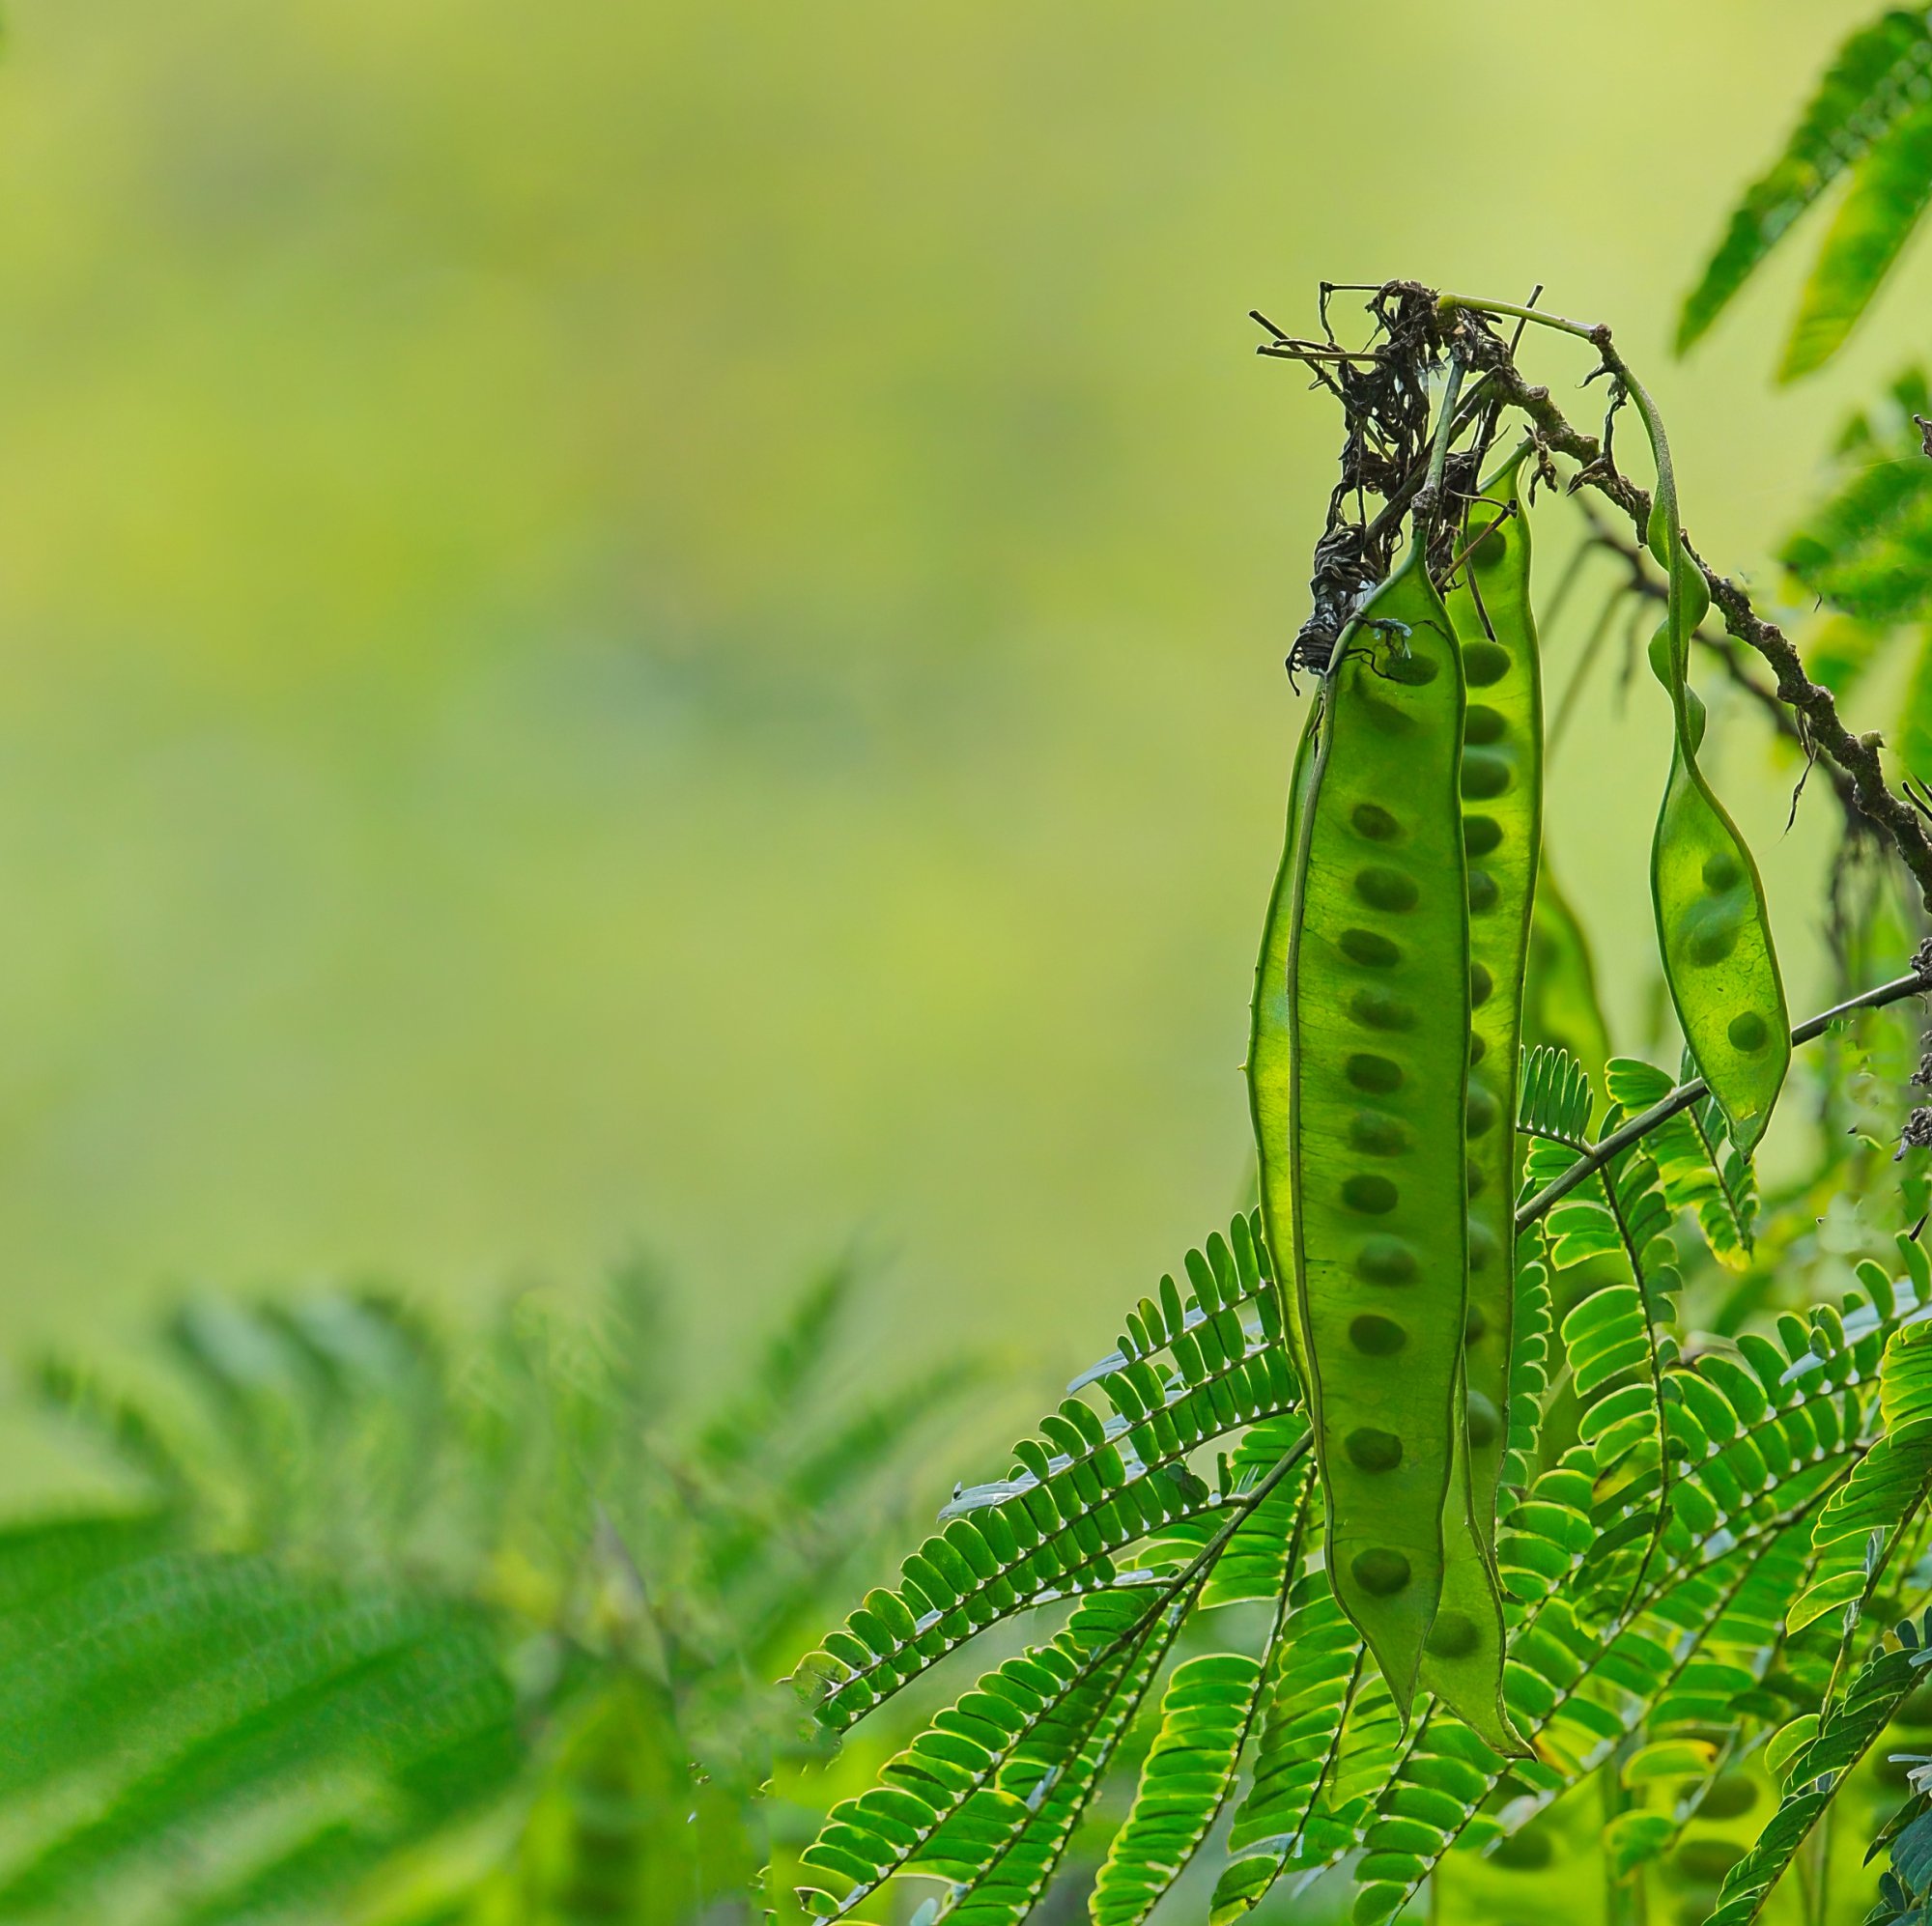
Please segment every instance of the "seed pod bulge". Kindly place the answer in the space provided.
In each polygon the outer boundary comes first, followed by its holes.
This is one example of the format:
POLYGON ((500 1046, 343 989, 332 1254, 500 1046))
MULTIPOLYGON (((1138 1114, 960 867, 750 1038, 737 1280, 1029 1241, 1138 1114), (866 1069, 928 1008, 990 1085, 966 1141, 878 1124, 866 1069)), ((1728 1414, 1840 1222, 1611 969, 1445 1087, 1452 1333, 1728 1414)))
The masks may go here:
POLYGON ((1291 1205, 1296 1304, 1311 1373, 1317 1456, 1323 1483, 1329 1572, 1342 1607, 1363 1630, 1399 1704, 1406 1706, 1443 1584, 1443 1517, 1462 1424, 1456 1402, 1468 1269, 1463 1158, 1469 976, 1467 886, 1460 797, 1463 657, 1445 609, 1419 566, 1407 566, 1377 591, 1323 681, 1320 740, 1299 832, 1298 916, 1289 953, 1291 1205))

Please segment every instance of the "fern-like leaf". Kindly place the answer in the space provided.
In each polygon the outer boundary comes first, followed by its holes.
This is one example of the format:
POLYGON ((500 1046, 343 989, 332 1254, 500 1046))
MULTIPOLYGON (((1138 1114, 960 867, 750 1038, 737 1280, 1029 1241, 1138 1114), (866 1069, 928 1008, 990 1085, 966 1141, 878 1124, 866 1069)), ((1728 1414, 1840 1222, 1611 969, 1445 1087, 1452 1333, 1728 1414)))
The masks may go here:
POLYGON ((1819 368, 1835 354, 1871 302, 1932 198, 1932 91, 1921 72, 1914 104, 1902 114, 1860 167, 1836 213, 1805 287, 1779 369, 1779 380, 1790 382, 1819 368))
POLYGON ((1128 1647, 1119 1668, 1088 1703, 1070 1706, 1059 1730, 1043 1736, 1040 1760, 1029 1761, 1021 1812, 1011 1823, 946 1835, 923 1860, 922 1867, 953 1883, 951 1905, 942 1903, 936 1916, 955 1918, 963 1926, 1017 1926, 1048 1884, 1178 1631, 1185 1608, 1178 1604, 1155 1615, 1138 1641, 1128 1647))
MULTIPOLYGON (((801 1898, 820 1917, 841 1917, 900 1869, 933 1870, 970 1889, 962 1901, 971 1916, 998 1917, 1049 1875, 1169 1645, 1223 1556, 1247 1533, 1262 1555, 1274 1561, 1273 1595, 1280 1596, 1296 1498, 1283 1493, 1285 1484, 1305 1487, 1306 1428, 1251 1485, 1232 1467, 1231 1498, 1245 1500, 1197 1550, 1190 1532, 1153 1549, 1139 1582, 1085 1595, 1053 1643, 1009 1661, 932 1721, 881 1773, 882 1784, 836 1807, 802 1861, 847 1884, 842 1895, 818 1887, 801 1888, 801 1898)), ((1204 1833, 1225 1793, 1225 1782, 1200 1828, 1204 1833)))
POLYGON ((1115 1836, 1097 1878, 1091 1907, 1095 1926, 1138 1926, 1198 1850, 1226 1799, 1257 1708, 1265 1675, 1263 1665, 1245 1655, 1223 1653, 1189 1658, 1172 1674, 1162 1704, 1160 1727, 1145 1764, 1129 1816, 1115 1836))
POLYGON ((1513 1638, 1507 1683, 1513 1720, 1535 1740, 1536 1759, 1504 1762, 1458 1722, 1431 1714, 1414 1747, 1397 1766, 1365 1838, 1369 1850, 1357 1872, 1363 1885, 1353 1916, 1363 1926, 1377 1926, 1400 1912, 1453 1845, 1487 1846, 1509 1834, 1612 1752, 1653 1709, 1697 1674, 1705 1642, 1754 1594, 1756 1604, 1747 1620, 1772 1635, 1762 1602, 1789 1582, 1793 1565, 1740 1546, 1665 1587, 1642 1611, 1607 1634, 1592 1631, 1560 1594, 1545 1598, 1513 1638), (1506 1769, 1521 1793, 1511 1808, 1497 1814, 1485 1809, 1506 1769))
POLYGON ((1836 178, 1889 136, 1898 124, 1923 97, 1932 63, 1932 29, 1921 13, 1891 12, 1853 35, 1843 45, 1776 163, 1747 191, 1699 282, 1687 298, 1680 317, 1676 345, 1681 354, 1700 337, 1797 219, 1824 193, 1836 178))
MULTIPOLYGON (((1409 1873, 1409 1892, 1448 1845, 1489 1846, 1513 1833, 1637 1730, 1702 1731, 1726 1722, 1737 1696, 1753 1688, 1778 1645, 1782 1607, 1804 1566, 1804 1519, 1816 1494, 1744 1530, 1736 1543, 1659 1584, 1634 1614, 1601 1629, 1589 1625, 1561 1591, 1545 1597, 1527 1613, 1517 1633, 1512 1688, 1513 1714, 1523 1729, 1536 1731, 1538 1766, 1509 1768, 1520 1795, 1501 1811, 1478 1807, 1465 1785, 1465 1815, 1409 1873)), ((1452 1730, 1447 1742, 1494 1782, 1494 1770, 1452 1730)))
POLYGON ((959 1491, 942 1515, 942 1529, 903 1563, 900 1586, 877 1589, 796 1668, 795 1681, 824 1724, 842 1730, 986 1626, 1022 1609, 1112 1585, 1121 1552, 1213 1501, 1186 1459, 1202 1443, 1294 1409, 1297 1392, 1280 1334, 1276 1296, 1258 1260, 1262 1245, 1252 1221, 1243 1217, 1188 1258, 1189 1301, 1170 1279, 1129 1317, 1128 1355, 1090 1383, 1113 1407, 1105 1417, 1081 1396, 1070 1396, 1040 1421, 1041 1437, 1019 1441, 1009 1478, 959 1491), (1259 1307, 1252 1325, 1238 1315, 1243 1304, 1259 1307))
POLYGON ((1812 1533, 1817 1566, 1811 1584, 1791 1607, 1787 1623, 1794 1633, 1838 1607, 1846 1608, 1848 1633, 1900 1539, 1918 1520, 1932 1492, 1932 1324, 1919 1323, 1898 1331, 1889 1342, 1881 1369, 1880 1405, 1887 1429, 1820 1513, 1812 1533))
POLYGON ((1921 1623, 1902 1622, 1858 1671, 1841 1701, 1828 1710, 1816 1732, 1789 1759, 1785 1795, 1753 1847, 1728 1873, 1707 1926, 1747 1926, 1759 1918, 1776 1886, 1831 1804, 1839 1780, 1862 1759, 1889 1722, 1903 1699, 1920 1681, 1932 1632, 1932 1612, 1921 1623))
POLYGON ((1908 416, 1929 405, 1920 391, 1918 410, 1902 409, 1882 445, 1868 451, 1783 545, 1779 556, 1801 588, 1854 621, 1837 629, 1840 681, 1848 680, 1844 661, 1861 672, 1870 664, 1880 638, 1892 625, 1920 618, 1932 606, 1932 584, 1927 581, 1922 560, 1932 545, 1932 470, 1921 454, 1908 416))
POLYGON ((140 1398, 64 1357, 43 1358, 33 1374, 33 1387, 43 1404, 68 1422, 91 1433, 106 1446, 111 1456, 146 1481, 158 1496, 171 1503, 185 1503, 192 1497, 193 1482, 168 1422, 140 1398))
POLYGON ((1185 1299, 1171 1275, 1162 1277, 1156 1297, 1144 1297, 1130 1314, 1116 1349, 1069 1382, 1069 1395, 1129 1368, 1131 1364, 1173 1352, 1176 1344, 1212 1318, 1222 1349, 1233 1351, 1246 1336, 1280 1335, 1280 1301, 1263 1237, 1259 1211, 1233 1219, 1227 1234, 1211 1232, 1202 1248, 1188 1252, 1182 1267, 1190 1286, 1185 1299), (1255 1322, 1243 1322, 1252 1311, 1255 1322))
MULTIPOLYGON (((1025 1824, 1026 1799, 996 1782, 1003 1766, 1038 1758, 1040 1742, 1024 1748, 1032 1734, 1108 1700, 1118 1687, 1134 1649, 1116 1639, 1087 1646, 1069 1629, 1044 1647, 1031 1649, 980 1679, 977 1688, 941 1714, 880 1771, 881 1785, 835 1807, 802 1859, 808 1869, 842 1876, 850 1884, 841 1898, 811 1888, 806 1902, 822 1916, 841 1916, 917 1855, 943 1855, 960 1839, 1025 1824), (957 1814, 962 1823, 941 1833, 957 1814)), ((1144 1617, 1154 1614, 1158 1601, 1151 1595, 1129 1607, 1144 1617)))
MULTIPOLYGON (((1293 1578, 1285 1596, 1286 1615, 1275 1644, 1251 1787, 1234 1815, 1229 1843, 1236 1855, 1218 1879, 1211 1904, 1213 1926, 1226 1926, 1257 1905, 1290 1865, 1308 1858, 1320 1863, 1351 1842, 1352 1829, 1332 1817, 1345 1728, 1366 1681, 1376 1676, 1359 1634, 1336 1602, 1319 1556, 1293 1578)), ((1307 1500, 1310 1515, 1320 1515, 1321 1491, 1313 1487, 1307 1500)))
POLYGON ((1533 1234, 1520 1240, 1513 1304, 1506 1448, 1498 1484, 1498 1515, 1506 1517, 1517 1497, 1530 1483, 1537 1463, 1545 1406, 1551 1376, 1551 1357, 1554 1341, 1554 1313, 1547 1267, 1537 1255, 1542 1241, 1533 1234))
MULTIPOLYGON (((1630 1265, 1630 1279, 1606 1284, 1577 1303, 1563 1319, 1562 1336, 1579 1406, 1578 1434, 1594 1455, 1593 1542, 1584 1572, 1608 1594, 1623 1582, 1638 1583, 1667 1518, 1672 1469, 1663 1378, 1677 1356, 1672 1329, 1681 1281, 1668 1232, 1670 1216, 1657 1166, 1644 1147, 1633 1147, 1610 1161, 1595 1181, 1551 1211, 1547 1225, 1552 1260, 1559 1265, 1620 1251, 1630 1265)), ((1606 1132, 1621 1120, 1621 1108, 1613 1106, 1604 1122, 1606 1132)))
POLYGON ((1305 1435, 1290 1454, 1276 1460, 1253 1490, 1250 1513, 1228 1523, 1164 1586, 1152 1609, 1115 1594, 1083 1600, 1069 1620, 1066 1636, 1106 1656, 1112 1670, 1084 1699, 1075 1694, 1021 1743, 1001 1788, 1022 1799, 1027 1814, 970 1826, 971 1806, 920 1855, 920 1865, 956 1883, 952 1902, 939 1910, 980 1926, 1014 1926, 1042 1892, 1099 1786, 1102 1775, 1216 1562, 1244 1528, 1254 1525, 1285 1479, 1305 1483, 1305 1435))
MULTIPOLYGON (((1248 1504, 1249 1510, 1214 1561, 1202 1590, 1201 1606, 1204 1611, 1236 1604, 1262 1603, 1280 1608, 1306 1534, 1305 1508, 1309 1502, 1306 1480, 1277 1478, 1258 1501, 1250 1496, 1274 1472, 1282 1460, 1304 1450, 1309 1427, 1299 1411, 1249 1427, 1227 1464, 1224 1502, 1248 1504)), ((1181 1522, 1176 1529, 1204 1550, 1218 1527, 1211 1508, 1181 1522)))
POLYGON ((1587 1074, 1568 1050, 1557 1046, 1542 1045, 1524 1052, 1520 1079, 1518 1127, 1520 1132, 1577 1149, 1587 1147, 1593 1097, 1587 1074))
MULTIPOLYGON (((1922 1791, 1889 1822, 1873 1844, 1868 1859, 1882 1851, 1888 1851, 1890 1864, 1880 1880, 1880 1900, 1866 1918, 1863 1926, 1926 1926, 1928 1907, 1932 1907, 1932 1802, 1922 1791)), ((1915 1770, 1913 1784, 1922 1787, 1923 1773, 1915 1770)), ((1932 1763, 1917 1759, 1916 1766, 1932 1763)))
MULTIPOLYGON (((1720 1110, 1708 1098, 1665 1119, 1644 1136, 1644 1149, 1656 1164, 1664 1199, 1671 1209, 1691 1211, 1711 1254, 1729 1268, 1743 1268, 1752 1249, 1757 1186, 1750 1160, 1726 1139, 1720 1110)), ((1610 1098, 1628 1114, 1640 1114, 1671 1094, 1676 1085, 1664 1071, 1639 1060, 1617 1057, 1606 1067, 1605 1080, 1610 1098)))
MULTIPOLYGON (((10 1916, 114 1917, 123 1897, 167 1867, 185 1917, 220 1891, 260 1882, 267 1890, 326 1811, 364 1841, 363 1864, 410 1831, 499 1793, 525 1757, 512 1693, 485 1618, 470 1609, 393 1591, 322 1584, 282 1571, 270 1561, 162 1549, 151 1556, 121 1529, 123 1558, 103 1567, 70 1561, 67 1583, 30 1579, 34 1601, 0 1618, 0 1714, 10 1734, 0 1783, 13 1804, 0 1861, 0 1908, 10 1916), (180 1841, 217 1836, 232 1843, 191 1868, 180 1841), (439 1776, 461 1756, 480 1770, 439 1776)), ((330 1864, 347 1876, 352 1857, 330 1850, 283 1869, 321 1897, 330 1864)), ((19 1556, 44 1575, 49 1546, 28 1541, 0 1545, 0 1568, 19 1556)))

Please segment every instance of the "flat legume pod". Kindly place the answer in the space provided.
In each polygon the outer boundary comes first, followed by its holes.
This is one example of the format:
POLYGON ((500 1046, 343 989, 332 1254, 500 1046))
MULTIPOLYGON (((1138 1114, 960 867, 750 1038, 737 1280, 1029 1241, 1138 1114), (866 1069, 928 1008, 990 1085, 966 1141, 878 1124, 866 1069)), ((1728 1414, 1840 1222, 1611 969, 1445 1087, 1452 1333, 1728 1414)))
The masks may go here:
MULTIPOLYGON (((1291 1090, 1287 960, 1299 901, 1296 862, 1299 821, 1312 773, 1323 704, 1312 703, 1293 765, 1283 858, 1272 891, 1256 975, 1247 1067, 1251 1110, 1257 1140, 1263 1217, 1270 1250, 1293 1252, 1293 1161, 1288 1153, 1291 1090)), ((1524 1750, 1501 1703, 1502 1623, 1500 1601, 1474 1524, 1467 1451, 1453 1451, 1444 1517, 1444 1595, 1428 1641, 1422 1676, 1492 1748, 1505 1755, 1524 1750)), ((1284 1322, 1301 1382, 1312 1383, 1298 1309, 1290 1281, 1284 1322)), ((1276 1279, 1291 1279, 1291 1266, 1276 1264, 1276 1279)))
POLYGON ((1524 1047, 1554 1046, 1567 1050, 1589 1077, 1600 1082, 1611 1049, 1597 992, 1594 963, 1588 940, 1554 877, 1546 848, 1539 856, 1522 1026, 1524 1047))
POLYGON ((1529 596, 1531 539, 1521 497, 1521 454, 1484 487, 1468 517, 1473 545, 1448 605, 1463 649, 1467 694, 1460 782, 1469 894, 1471 1041, 1467 1113, 1470 1245, 1468 1341, 1464 1353, 1476 1527, 1493 1555, 1495 1495, 1503 1447, 1501 1414, 1508 1409, 1514 1244, 1514 1132, 1524 975, 1541 836, 1542 712, 1539 649, 1529 596))
POLYGON ((1516 1089, 1529 922, 1541 836, 1542 741, 1540 662, 1529 594, 1530 536, 1520 498, 1521 453, 1485 487, 1469 512, 1465 538, 1473 543, 1448 607, 1462 646, 1466 689, 1461 782, 1470 911, 1470 1044, 1466 1117, 1469 1263, 1461 1404, 1464 1420, 1444 1517, 1445 1573, 1443 1596, 1420 1669, 1420 1685, 1449 1703, 1492 1747, 1506 1754, 1527 1751, 1509 1717, 1503 1695, 1504 1626, 1495 1568, 1495 1502, 1506 1432, 1513 1316, 1516 1089))
POLYGON ((1258 1159, 1260 1204, 1275 1280, 1282 1301, 1282 1322, 1306 1402, 1312 1379, 1293 1281, 1293 1168, 1289 1148, 1291 1099, 1291 1027, 1288 1004, 1288 959, 1299 903, 1298 877, 1299 827, 1315 762, 1315 746, 1322 718, 1323 702, 1320 694, 1310 706, 1292 773, 1284 845, 1265 918, 1253 995, 1246 1076, 1258 1159))
POLYGON ((1736 1147, 1747 1155, 1764 1133, 1788 1067, 1790 1024, 1761 880, 1747 847, 1697 767, 1704 711, 1688 683, 1690 639, 1710 605, 1702 574, 1684 550, 1674 470, 1661 417, 1640 383, 1629 384, 1651 442, 1658 476, 1647 544, 1667 577, 1668 611, 1650 647, 1651 666, 1671 695, 1675 727, 1673 762, 1653 842, 1652 888, 1664 975, 1688 1047, 1722 1113, 1736 1147))
MULTIPOLYGON (((1451 1479, 1443 1513, 1444 1576, 1437 1611, 1426 1639, 1418 1675, 1419 1687, 1438 1697, 1496 1753, 1528 1757, 1529 1748, 1511 1721, 1504 1695, 1505 1625, 1492 1547, 1484 1544, 1477 1525, 1468 1431, 1459 1429, 1453 1440, 1451 1479)), ((1459 1382, 1456 1406, 1460 1417, 1464 1408, 1465 1386, 1459 1382)))
POLYGON ((1344 634, 1325 682, 1293 862, 1297 890, 1289 951, 1291 1249, 1325 1507, 1328 1568, 1338 1600, 1367 1639, 1399 1707, 1406 1711, 1441 1594, 1444 1564, 1442 1517, 1461 1421, 1456 1397, 1466 1312, 1465 1111, 1467 1096, 1468 912, 1459 788, 1463 666, 1448 613, 1419 560, 1419 543, 1344 634))

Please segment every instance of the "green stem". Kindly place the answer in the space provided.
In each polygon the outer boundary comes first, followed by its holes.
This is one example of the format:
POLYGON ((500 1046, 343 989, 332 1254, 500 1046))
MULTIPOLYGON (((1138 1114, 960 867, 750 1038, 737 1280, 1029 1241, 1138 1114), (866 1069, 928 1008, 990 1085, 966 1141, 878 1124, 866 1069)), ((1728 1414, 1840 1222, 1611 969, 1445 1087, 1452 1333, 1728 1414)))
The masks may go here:
POLYGON ((1520 304, 1491 300, 1453 294, 1444 294, 1437 297, 1437 312, 1443 315, 1461 309, 1521 320, 1595 342, 1608 332, 1603 325, 1584 324, 1548 311, 1520 304))
MULTIPOLYGON (((1889 785, 1880 757, 1882 739, 1876 732, 1854 733, 1839 715, 1831 690, 1812 681, 1797 649, 1777 626, 1758 615, 1745 590, 1715 572, 1685 537, 1682 552, 1700 572, 1728 634, 1765 659, 1776 677, 1776 696, 1806 721, 1812 745, 1846 774, 1860 812, 1889 836, 1927 903, 1932 906, 1932 834, 1914 807, 1889 785)), ((1603 444, 1569 422, 1544 386, 1529 384, 1507 356, 1484 371, 1484 380, 1531 420, 1549 447, 1580 464, 1579 483, 1587 484, 1628 516, 1640 542, 1648 540, 1651 498, 1607 463, 1603 444)), ((1615 352, 1607 326, 1591 326, 1516 304, 1451 295, 1438 297, 1437 311, 1447 317, 1456 310, 1512 317, 1592 342, 1605 366, 1634 389, 1627 365, 1615 352)))
MULTIPOLYGON (((1602 1795, 1602 1814, 1606 1834, 1610 1826, 1629 1806, 1630 1800, 1621 1781, 1622 1762, 1632 1748, 1630 1741, 1620 1743, 1601 1768, 1598 1774, 1602 1795)), ((1616 1873, 1610 1863, 1610 1856, 1606 1848, 1602 1855, 1604 1862, 1604 1926, 1636 1926, 1636 1917, 1633 1906, 1633 1888, 1630 1882, 1616 1873)))
MULTIPOLYGON (((1580 1186, 1625 1149, 1709 1093, 1706 1082, 1700 1078, 1678 1085, 1668 1095, 1597 1143, 1572 1166, 1516 1210, 1515 1224, 1519 1232, 1543 1218, 1553 1205, 1580 1186)), ((1932 992, 1932 979, 1916 972, 1866 991, 1801 1023, 1790 1034, 1794 1048, 1822 1035, 1835 1020, 1858 1009, 1882 1007, 1911 995, 1932 992)))
POLYGON ((1440 512, 1440 496, 1448 448, 1464 371, 1464 363, 1460 355, 1452 354, 1449 361, 1447 380, 1438 416, 1426 481, 1418 501, 1416 546, 1418 553, 1425 552, 1440 512))
POLYGON ((1812 1831, 1800 1848, 1797 1864, 1804 1926, 1828 1926, 1830 1905, 1829 1867, 1832 1804, 1828 1802, 1812 1831))

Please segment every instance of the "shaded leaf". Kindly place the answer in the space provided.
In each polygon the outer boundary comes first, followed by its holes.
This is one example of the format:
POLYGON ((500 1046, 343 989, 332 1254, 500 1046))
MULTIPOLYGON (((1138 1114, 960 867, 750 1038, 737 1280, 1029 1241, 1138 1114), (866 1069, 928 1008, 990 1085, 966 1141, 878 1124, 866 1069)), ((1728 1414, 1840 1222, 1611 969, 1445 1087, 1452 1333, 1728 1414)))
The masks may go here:
POLYGON ((1675 342, 1680 354, 1699 338, 1792 225, 1847 168, 1856 164, 1917 101, 1932 61, 1932 31, 1922 14, 1892 11, 1846 40, 1775 164, 1747 189, 1697 285, 1686 298, 1675 342))

